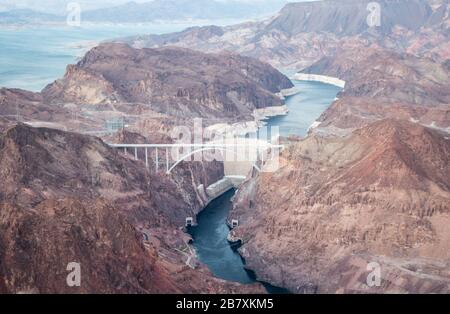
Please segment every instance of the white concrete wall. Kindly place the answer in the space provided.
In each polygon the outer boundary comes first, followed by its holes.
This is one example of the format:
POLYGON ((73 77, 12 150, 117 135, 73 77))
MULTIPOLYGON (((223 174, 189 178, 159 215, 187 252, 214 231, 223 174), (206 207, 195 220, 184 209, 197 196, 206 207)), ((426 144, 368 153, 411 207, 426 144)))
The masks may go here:
POLYGON ((345 86, 346 82, 337 78, 328 76, 312 74, 300 73, 296 73, 293 77, 294 80, 313 81, 315 81, 329 84, 337 86, 341 88, 345 88, 345 86))
POLYGON ((229 178, 225 177, 224 178, 211 185, 206 188, 206 193, 210 199, 211 200, 216 198, 233 188, 234 188, 234 186, 232 182, 229 178))
POLYGON ((244 176, 225 176, 225 177, 211 185, 206 188, 206 193, 210 201, 220 196, 226 192, 233 188, 238 188, 240 185, 247 178, 244 176))

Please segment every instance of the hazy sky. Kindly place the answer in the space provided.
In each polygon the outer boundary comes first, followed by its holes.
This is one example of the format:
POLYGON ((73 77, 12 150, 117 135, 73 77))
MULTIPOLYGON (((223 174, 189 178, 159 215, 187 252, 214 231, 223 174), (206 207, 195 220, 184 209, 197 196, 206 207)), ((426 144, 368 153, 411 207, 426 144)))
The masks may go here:
MULTIPOLYGON (((23 8, 28 8, 39 11, 44 12, 58 13, 61 14, 65 13, 67 4, 71 2, 78 2, 84 10, 87 10, 123 4, 131 1, 131 0, 38 0, 40 1, 32 0, 0 0, 0 11, 23 8)), ((268 2, 274 0, 238 0, 244 2, 254 2, 255 4, 259 2, 268 2)), ((299 2, 303 0, 290 0, 292 1, 276 0, 279 2, 299 2)), ((148 0, 133 0, 135 2, 141 3, 144 2, 151 2, 148 0)), ((229 0, 216 0, 219 1, 231 1, 229 0)))

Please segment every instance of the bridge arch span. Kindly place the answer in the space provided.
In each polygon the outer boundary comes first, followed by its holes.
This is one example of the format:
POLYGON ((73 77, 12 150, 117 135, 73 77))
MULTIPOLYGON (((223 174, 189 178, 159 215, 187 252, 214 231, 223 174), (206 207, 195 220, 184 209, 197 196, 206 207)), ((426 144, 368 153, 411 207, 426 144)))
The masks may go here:
MULTIPOLYGON (((187 158, 188 158, 198 153, 208 151, 214 150, 218 150, 222 152, 229 152, 233 153, 236 157, 238 156, 236 152, 236 151, 229 149, 221 147, 205 147, 207 148, 203 148, 195 150, 183 156, 171 166, 169 170, 165 174, 170 174, 174 168, 175 168, 182 162, 187 158)), ((259 172, 261 172, 261 169, 254 161, 251 166, 256 169, 259 172)))

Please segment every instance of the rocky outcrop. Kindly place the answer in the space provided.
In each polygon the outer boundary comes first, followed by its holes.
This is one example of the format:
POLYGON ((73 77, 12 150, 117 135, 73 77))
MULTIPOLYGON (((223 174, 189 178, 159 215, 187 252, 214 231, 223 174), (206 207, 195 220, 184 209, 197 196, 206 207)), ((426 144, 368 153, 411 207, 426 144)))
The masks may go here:
POLYGON ((259 174, 240 188, 235 200, 235 205, 230 217, 239 220, 239 227, 233 230, 233 236, 243 240, 242 252, 249 268, 254 270, 259 278, 280 286, 288 287, 292 292, 359 293, 363 292, 374 293, 396 292, 405 293, 448 293, 450 289, 450 258, 448 226, 450 222, 450 142, 447 136, 428 128, 409 122, 397 120, 381 120, 342 138, 336 137, 325 138, 314 135, 288 146, 280 157, 281 168, 276 172, 259 174), (373 265, 381 266, 381 282, 379 286, 370 287, 365 283, 373 265))
POLYGON ((280 105, 284 103, 275 94, 282 90, 293 86, 289 79, 270 66, 249 58, 227 53, 217 54, 207 54, 179 48, 143 49, 135 49, 123 44, 103 44, 89 51, 78 64, 68 66, 65 77, 46 87, 42 93, 45 101, 50 103, 67 102, 88 105, 108 104, 113 105, 117 103, 128 104, 143 104, 151 110, 177 117, 196 117, 215 118, 220 117, 237 120, 250 117, 254 109, 280 105))
POLYGON ((155 250, 146 250, 142 244, 139 235, 112 204, 99 200, 87 202, 65 198, 58 200, 45 200, 32 209, 18 206, 7 202, 3 199, 0 206, 0 261, 0 293, 90 293, 94 292, 111 293, 139 293, 176 292, 180 290, 157 263, 157 256, 155 250), (80 264, 81 287, 69 287, 65 279, 69 274, 67 267, 72 262, 80 264))

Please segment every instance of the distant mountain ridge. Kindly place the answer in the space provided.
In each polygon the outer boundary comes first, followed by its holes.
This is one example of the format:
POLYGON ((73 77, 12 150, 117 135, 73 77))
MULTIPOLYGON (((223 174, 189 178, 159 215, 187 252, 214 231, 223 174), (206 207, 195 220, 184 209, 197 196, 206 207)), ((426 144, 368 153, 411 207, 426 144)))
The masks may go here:
POLYGON ((213 52, 228 50, 256 58, 276 66, 301 69, 311 65, 325 56, 335 54, 340 48, 342 41, 349 40, 359 41, 366 45, 377 43, 389 49, 395 49, 399 51, 410 51, 422 55, 426 53, 444 59, 448 58, 450 29, 449 19, 450 5, 448 0, 384 0, 378 1, 381 11, 380 26, 369 26, 366 19, 370 13, 367 7, 371 0, 346 0, 342 1, 327 0, 311 2, 289 3, 276 16, 267 20, 223 27, 209 26, 191 28, 181 32, 161 35, 136 36, 119 40, 141 47, 158 47, 168 45, 174 45, 184 47, 195 47, 199 50, 213 52))
MULTIPOLYGON (((209 0, 155 0, 142 3, 138 3, 132 1, 125 4, 92 10, 84 10, 81 6, 81 21, 96 22, 121 23, 140 23, 169 20, 207 19, 236 19, 253 18, 265 16, 272 14, 279 10, 287 1, 285 0, 262 0, 256 5, 250 2, 245 2, 234 0, 225 1, 209 0)), ((15 9, 10 11, 0 12, 0 24, 46 23, 49 22, 65 22, 67 16, 54 14, 45 13, 30 9, 15 9)))
POLYGON ((157 0, 149 2, 143 3, 130 2, 126 4, 105 9, 100 9, 86 12, 82 17, 89 21, 102 21, 126 23, 129 22, 149 22, 157 20, 184 19, 218 19, 256 17, 273 13, 280 9, 286 1, 282 0, 261 1, 256 5, 250 2, 245 2, 234 0, 227 1, 205 0, 157 0))
POLYGON ((0 25, 5 24, 19 24, 32 23, 53 22, 61 22, 66 21, 64 17, 52 14, 38 12, 30 9, 16 9, 10 11, 0 12, 0 25))

